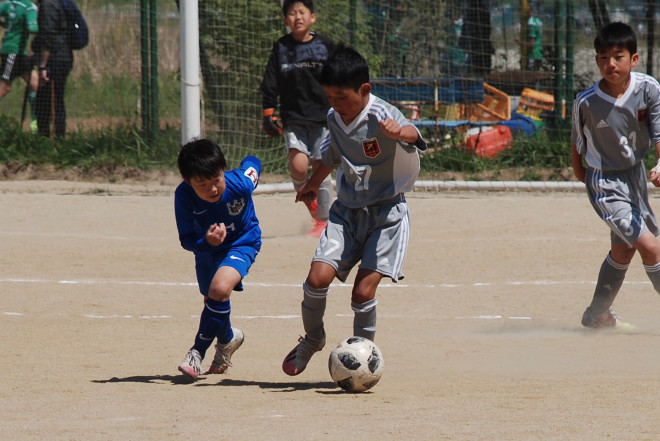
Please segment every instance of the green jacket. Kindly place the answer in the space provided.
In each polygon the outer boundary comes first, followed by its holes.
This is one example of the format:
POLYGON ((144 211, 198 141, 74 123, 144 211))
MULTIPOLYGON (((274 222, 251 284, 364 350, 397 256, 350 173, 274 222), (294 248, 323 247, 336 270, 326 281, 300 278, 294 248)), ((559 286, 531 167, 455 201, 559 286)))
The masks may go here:
POLYGON ((532 59, 538 60, 543 58, 542 33, 542 22, 537 17, 531 16, 528 21, 528 39, 534 39, 534 43, 530 50, 529 57, 532 59))
POLYGON ((31 34, 38 32, 37 15, 37 6, 28 0, 8 0, 0 4, 0 17, 6 25, 6 29, 2 39, 2 45, 0 49, 0 53, 5 54, 27 54, 26 49, 30 33, 31 34))

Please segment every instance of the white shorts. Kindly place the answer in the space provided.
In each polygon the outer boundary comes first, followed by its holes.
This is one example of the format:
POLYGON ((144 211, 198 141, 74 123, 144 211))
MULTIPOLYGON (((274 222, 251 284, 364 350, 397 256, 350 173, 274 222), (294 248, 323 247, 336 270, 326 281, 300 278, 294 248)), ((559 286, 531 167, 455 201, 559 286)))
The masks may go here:
POLYGON ((322 143, 329 135, 329 131, 327 127, 322 126, 300 125, 289 125, 284 130, 284 134, 287 150, 294 149, 298 150, 307 155, 310 159, 321 160, 321 147, 322 143))
POLYGON ((327 226, 321 236, 313 260, 324 262, 335 268, 339 280, 345 282, 352 268, 360 261, 359 268, 371 270, 391 278, 394 283, 404 277, 402 269, 409 239, 409 230, 410 224, 408 206, 403 194, 386 203, 360 208, 348 208, 336 200, 331 207, 327 226))

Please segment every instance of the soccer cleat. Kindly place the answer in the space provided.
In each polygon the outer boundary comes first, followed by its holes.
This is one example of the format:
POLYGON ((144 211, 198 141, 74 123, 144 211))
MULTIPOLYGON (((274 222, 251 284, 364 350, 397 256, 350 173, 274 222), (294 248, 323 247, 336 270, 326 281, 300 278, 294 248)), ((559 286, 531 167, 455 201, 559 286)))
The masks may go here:
POLYGON ((319 238, 327 226, 327 222, 323 221, 316 220, 312 222, 314 223, 314 225, 312 229, 306 234, 309 236, 319 238))
POLYGON ((318 203, 316 198, 312 203, 306 205, 311 216, 313 220, 318 221, 318 203))
POLYGON ((231 365, 231 357, 236 350, 241 346, 244 341, 244 335, 242 331, 236 328, 232 328, 234 336, 228 343, 224 344, 216 343, 216 352, 212 364, 206 374, 223 374, 231 365))
POLYGON ((179 365, 178 370, 188 376, 194 379, 198 377, 201 372, 201 364, 202 358, 200 353, 196 349, 191 349, 187 354, 183 362, 179 365))
POLYGON ((587 307, 584 313, 582 318, 581 323, 584 327, 593 328, 619 328, 623 323, 615 312, 611 310, 608 310, 600 314, 596 315, 592 312, 590 307, 587 307))
POLYGON ((325 332, 323 338, 316 343, 313 343, 307 336, 299 338, 299 342, 297 346, 291 350, 282 363, 282 369, 287 375, 294 376, 299 374, 304 371, 307 365, 314 353, 322 350, 325 345, 325 332))

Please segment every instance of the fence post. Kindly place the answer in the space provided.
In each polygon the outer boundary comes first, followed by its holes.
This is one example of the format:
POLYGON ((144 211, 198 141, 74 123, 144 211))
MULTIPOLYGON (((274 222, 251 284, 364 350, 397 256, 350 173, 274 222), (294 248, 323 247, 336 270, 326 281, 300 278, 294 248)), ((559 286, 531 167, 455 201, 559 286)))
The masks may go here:
POLYGON ((567 0, 566 49, 566 76, 564 97, 565 101, 566 117, 569 118, 572 111, 572 106, 574 94, 574 49, 576 38, 575 29, 576 25, 575 18, 575 0, 567 0))
POLYGON ((159 127, 158 117, 159 109, 159 95, 158 82, 157 9, 156 0, 141 0, 140 28, 141 30, 141 60, 142 76, 141 99, 142 132, 147 144, 152 145, 156 140, 159 127))
POLYGON ((647 74, 654 76, 654 64, 655 32, 655 28, 656 2, 651 0, 647 6, 646 22, 647 26, 647 74))
MULTIPOLYGON (((562 101, 564 97, 564 66, 566 62, 566 59, 563 52, 564 47, 565 33, 564 22, 561 20, 555 20, 554 39, 554 44, 556 49, 556 53, 553 91, 555 102, 555 106, 553 122, 554 126, 552 127, 557 127, 558 120, 561 113, 562 101)), ((561 17, 566 8, 565 7, 565 0, 555 0, 555 17, 561 17)))
POLYGON ((157 39, 158 35, 157 30, 157 0, 151 0, 149 20, 150 36, 150 54, 151 58, 150 75, 150 95, 151 143, 157 142, 159 127, 159 97, 158 74, 158 48, 157 39))
POLYGON ((349 0, 349 34, 350 42, 351 46, 356 47, 356 40, 357 20, 356 16, 357 12, 357 6, 356 4, 357 0, 349 0))
POLYGON ((148 139, 150 130, 149 119, 150 112, 149 99, 149 41, 148 36, 149 32, 148 25, 148 0, 140 0, 141 7, 140 11, 141 49, 141 97, 140 106, 142 121, 142 135, 144 139, 148 139))

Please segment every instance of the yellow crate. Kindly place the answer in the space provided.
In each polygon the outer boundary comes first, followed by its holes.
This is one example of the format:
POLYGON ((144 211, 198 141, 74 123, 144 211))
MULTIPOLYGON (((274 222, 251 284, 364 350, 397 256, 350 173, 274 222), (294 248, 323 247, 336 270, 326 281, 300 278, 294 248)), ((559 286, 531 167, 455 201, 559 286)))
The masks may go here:
POLYGON ((439 104, 436 110, 432 112, 432 116, 437 119, 446 120, 458 120, 464 118, 464 114, 463 105, 455 103, 453 104, 439 104))
POLYGON ((520 102, 516 112, 536 119, 540 119, 540 114, 546 111, 550 111, 554 109, 555 102, 552 94, 547 93, 528 88, 524 88, 522 92, 520 102))

